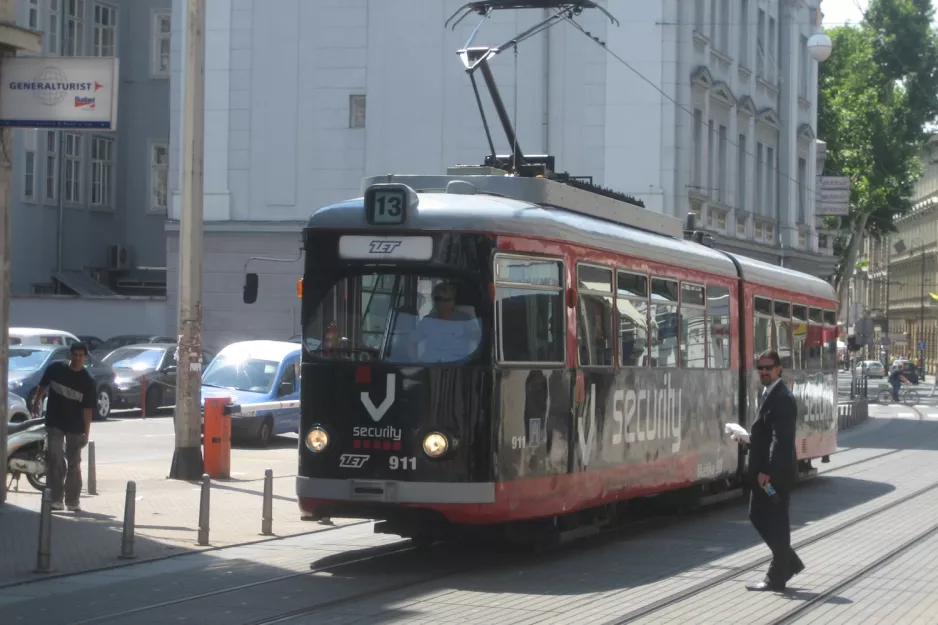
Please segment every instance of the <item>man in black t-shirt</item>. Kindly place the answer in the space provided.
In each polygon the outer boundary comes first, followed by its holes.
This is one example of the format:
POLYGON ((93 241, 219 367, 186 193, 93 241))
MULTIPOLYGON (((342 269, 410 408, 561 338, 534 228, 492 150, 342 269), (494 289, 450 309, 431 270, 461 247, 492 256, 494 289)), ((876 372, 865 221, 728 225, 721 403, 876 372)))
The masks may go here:
POLYGON ((32 408, 34 414, 39 415, 42 399, 48 390, 49 395, 45 419, 48 435, 47 464, 47 483, 52 495, 52 510, 63 510, 63 493, 65 505, 72 511, 79 512, 82 481, 80 466, 81 460, 81 451, 88 443, 95 397, 95 385, 93 379, 84 366, 89 351, 83 343, 74 343, 70 349, 69 363, 55 362, 48 366, 35 393, 32 408))

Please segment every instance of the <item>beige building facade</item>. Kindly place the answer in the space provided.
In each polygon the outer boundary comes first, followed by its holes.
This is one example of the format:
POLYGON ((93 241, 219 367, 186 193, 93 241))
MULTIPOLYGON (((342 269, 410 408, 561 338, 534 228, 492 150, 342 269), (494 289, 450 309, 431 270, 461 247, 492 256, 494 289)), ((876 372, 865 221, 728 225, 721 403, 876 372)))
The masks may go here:
POLYGON ((869 266, 858 272, 851 289, 855 301, 863 302, 861 316, 869 315, 873 319, 876 344, 867 349, 866 356, 875 359, 888 355, 889 362, 900 356, 916 360, 923 357, 928 372, 933 373, 938 363, 938 249, 938 134, 931 138, 921 156, 924 171, 915 188, 912 211, 894 221, 897 231, 881 240, 867 239, 864 245, 864 254, 869 266))

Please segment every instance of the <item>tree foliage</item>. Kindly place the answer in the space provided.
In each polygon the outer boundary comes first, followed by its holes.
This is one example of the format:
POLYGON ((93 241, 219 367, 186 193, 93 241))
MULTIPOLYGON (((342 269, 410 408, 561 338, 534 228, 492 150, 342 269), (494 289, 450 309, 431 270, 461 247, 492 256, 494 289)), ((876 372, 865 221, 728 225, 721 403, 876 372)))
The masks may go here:
POLYGON ((922 171, 918 157, 926 137, 925 126, 938 116, 938 38, 931 24, 934 13, 930 0, 871 0, 861 25, 837 27, 826 31, 833 44, 833 53, 826 62, 819 64, 818 109, 818 134, 828 145, 827 175, 843 175, 851 178, 851 212, 844 225, 851 227, 851 234, 835 241, 835 251, 842 256, 837 275, 841 283, 848 280, 855 266, 856 252, 864 235, 879 237, 894 231, 893 219, 909 210, 915 183, 922 171))

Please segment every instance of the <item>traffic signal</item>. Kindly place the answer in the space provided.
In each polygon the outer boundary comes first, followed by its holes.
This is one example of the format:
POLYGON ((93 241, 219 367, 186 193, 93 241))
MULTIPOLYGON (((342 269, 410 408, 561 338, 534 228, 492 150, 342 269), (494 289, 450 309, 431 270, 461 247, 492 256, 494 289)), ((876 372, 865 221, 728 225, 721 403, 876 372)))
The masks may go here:
POLYGON ((858 351, 862 349, 862 345, 858 343, 854 335, 849 335, 847 338, 847 347, 850 352, 854 352, 858 351))

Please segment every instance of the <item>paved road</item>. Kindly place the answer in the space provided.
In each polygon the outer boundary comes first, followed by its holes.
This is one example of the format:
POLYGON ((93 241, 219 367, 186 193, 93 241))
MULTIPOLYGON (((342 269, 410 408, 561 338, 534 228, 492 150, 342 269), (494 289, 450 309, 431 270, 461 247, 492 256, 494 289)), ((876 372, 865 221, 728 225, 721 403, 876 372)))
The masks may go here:
MULTIPOLYGON (((745 519, 745 506, 738 504, 629 535, 616 535, 541 555, 454 548, 387 553, 405 546, 393 537, 373 535, 368 524, 302 537, 157 562, 0 590, 0 623, 41 623, 49 625, 60 623, 197 623, 201 625, 279 622, 351 624, 378 623, 616 623, 662 599, 674 599, 657 614, 633 617, 642 623, 766 622, 818 595, 935 522, 936 490, 906 500, 938 480, 938 411, 872 405, 870 422, 841 435, 841 451, 820 467, 824 477, 798 489, 793 502, 793 541, 823 537, 798 551, 809 568, 792 582, 789 596, 745 592, 743 585, 762 577, 764 565, 737 573, 741 567, 769 555, 745 519), (694 589, 703 579, 725 579, 686 599, 675 598, 675 593, 694 589)), ((935 623, 934 598, 925 591, 900 593, 894 581, 873 575, 857 587, 850 602, 834 598, 818 608, 826 622, 861 622, 875 611, 879 622, 912 623, 908 612, 914 608, 923 623, 935 623), (863 595, 877 600, 862 603, 863 595)), ((917 582, 933 588, 938 581, 938 570, 920 562, 905 563, 917 582)), ((809 613, 802 622, 819 622, 809 613)), ((158 433, 160 425, 145 425, 158 433)))

